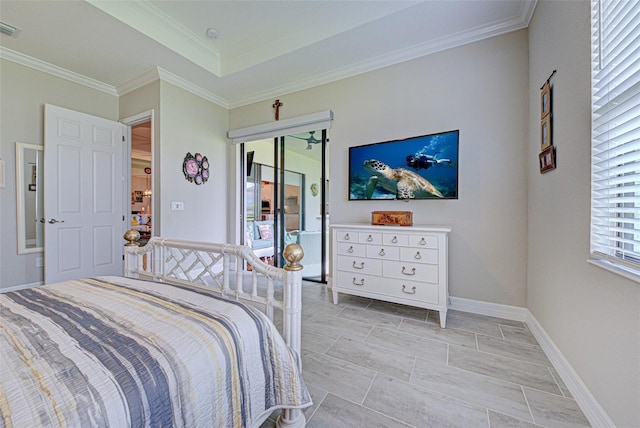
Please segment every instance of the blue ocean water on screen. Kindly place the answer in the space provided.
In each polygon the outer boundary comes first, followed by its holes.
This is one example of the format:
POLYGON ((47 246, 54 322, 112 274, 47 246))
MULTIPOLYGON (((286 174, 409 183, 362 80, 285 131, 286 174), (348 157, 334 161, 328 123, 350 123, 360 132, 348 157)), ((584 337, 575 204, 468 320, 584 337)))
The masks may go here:
MULTIPOLYGON (((393 169, 402 168, 421 176, 432 184, 446 199, 456 199, 458 195, 458 157, 459 131, 452 131, 443 133, 353 147, 349 149, 349 200, 367 199, 367 186, 373 174, 363 168, 363 161, 374 159, 383 162, 393 169)), ((396 194, 377 185, 370 199, 396 199, 396 194)), ((434 195, 429 195, 424 198, 441 199, 434 195)))

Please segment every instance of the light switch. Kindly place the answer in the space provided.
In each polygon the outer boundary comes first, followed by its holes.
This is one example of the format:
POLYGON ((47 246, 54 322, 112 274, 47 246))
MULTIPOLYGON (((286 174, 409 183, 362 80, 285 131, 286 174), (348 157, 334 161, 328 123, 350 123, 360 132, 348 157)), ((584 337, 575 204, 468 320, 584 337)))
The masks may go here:
POLYGON ((184 203, 182 202, 177 202, 173 201, 175 202, 171 202, 171 210, 174 211, 179 211, 184 210, 184 203))

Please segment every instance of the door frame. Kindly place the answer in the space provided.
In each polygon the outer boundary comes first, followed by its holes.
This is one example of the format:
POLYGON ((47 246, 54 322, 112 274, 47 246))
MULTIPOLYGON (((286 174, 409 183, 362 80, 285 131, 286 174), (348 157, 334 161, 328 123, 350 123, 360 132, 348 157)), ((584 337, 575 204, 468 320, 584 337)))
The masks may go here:
POLYGON ((132 152, 131 129, 135 125, 149 121, 151 122, 151 132, 150 136, 151 144, 151 179, 152 201, 152 214, 153 218, 151 224, 151 236, 156 236, 157 231, 159 235, 160 205, 159 201, 160 197, 160 193, 156 191, 156 178, 155 133, 155 128, 154 108, 122 119, 119 121, 126 126, 127 140, 125 159, 125 175, 126 179, 125 188, 129 190, 125 194, 124 206, 129 208, 122 214, 130 218, 131 207, 130 199, 132 182, 131 177, 131 156, 132 152))
POLYGON ((227 241, 233 243, 240 244, 244 242, 244 232, 243 228, 245 212, 242 203, 242 195, 244 191, 244 167, 243 154, 241 148, 242 143, 278 137, 286 135, 308 132, 312 130, 324 129, 328 130, 331 128, 334 116, 331 110, 319 112, 278 121, 229 130, 227 134, 233 147, 230 151, 229 177, 235 177, 229 182, 232 187, 232 191, 228 208, 228 218, 240 219, 240 222, 229 223, 227 241))
MULTIPOLYGON (((296 186, 300 189, 298 204, 300 208, 297 214, 299 218, 298 233, 306 233, 307 208, 306 201, 306 177, 307 173, 317 172, 321 181, 320 192, 320 241, 317 250, 320 254, 319 260, 315 257, 308 260, 317 260, 321 274, 316 274, 314 268, 307 277, 303 270, 303 279, 311 282, 327 283, 328 265, 327 243, 328 237, 328 230, 326 206, 327 194, 326 176, 327 172, 326 155, 329 141, 326 128, 314 131, 321 131, 322 137, 320 148, 319 169, 307 170, 294 170, 287 168, 286 151, 287 144, 299 141, 290 138, 289 143, 285 142, 289 135, 274 137, 272 141, 268 139, 256 141, 269 146, 263 146, 262 157, 272 152, 271 164, 264 165, 253 160, 253 169, 263 183, 264 176, 257 173, 259 167, 273 169, 273 176, 269 175, 273 181, 273 192, 267 192, 272 203, 273 225, 273 254, 275 266, 281 267, 284 262, 282 256, 288 234, 286 230, 287 219, 288 215, 285 210, 286 187, 293 184, 291 174, 299 175, 299 181, 296 186), (289 173, 289 179, 286 178, 289 173)), ((246 230, 248 215, 246 203, 247 181, 247 150, 258 150, 257 147, 246 148, 253 142, 248 141, 239 145, 240 156, 237 167, 240 172, 239 176, 241 192, 238 198, 241 215, 236 216, 240 230, 246 230)), ((247 245, 246 232, 242 235, 237 243, 247 245)), ((261 220, 256 215, 257 205, 253 214, 254 220, 261 220)), ((252 181, 257 184, 256 177, 252 181)))

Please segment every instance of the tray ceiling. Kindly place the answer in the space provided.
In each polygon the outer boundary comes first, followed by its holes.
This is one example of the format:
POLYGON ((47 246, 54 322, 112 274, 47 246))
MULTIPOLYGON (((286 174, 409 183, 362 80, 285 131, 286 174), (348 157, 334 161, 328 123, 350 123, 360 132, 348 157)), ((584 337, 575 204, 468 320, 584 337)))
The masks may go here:
POLYGON ((325 1, 217 1, 161 0, 107 1, 89 0, 45 1, 1 0, 0 6, 1 21, 21 30, 16 37, 0 35, 0 57, 31 66, 116 94, 122 94, 160 77, 228 108, 278 96, 413 59, 436 52, 527 27, 537 0, 325 1), (210 27, 220 33, 216 40, 206 36, 210 27))

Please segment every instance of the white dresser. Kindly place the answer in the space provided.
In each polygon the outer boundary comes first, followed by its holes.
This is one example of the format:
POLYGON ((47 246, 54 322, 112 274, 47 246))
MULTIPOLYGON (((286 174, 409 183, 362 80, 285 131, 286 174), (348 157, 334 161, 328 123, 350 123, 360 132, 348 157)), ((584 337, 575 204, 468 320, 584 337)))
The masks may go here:
POLYGON ((338 304, 338 292, 430 309, 439 311, 441 328, 445 327, 448 302, 448 234, 452 228, 441 226, 414 226, 410 227, 392 226, 373 226, 366 224, 333 224, 331 228, 332 261, 330 282, 332 288, 334 304, 338 304))

